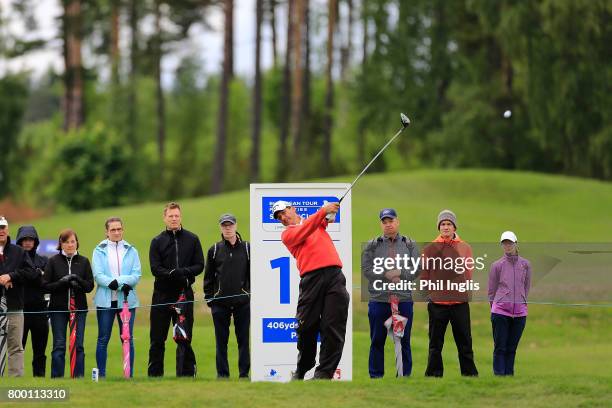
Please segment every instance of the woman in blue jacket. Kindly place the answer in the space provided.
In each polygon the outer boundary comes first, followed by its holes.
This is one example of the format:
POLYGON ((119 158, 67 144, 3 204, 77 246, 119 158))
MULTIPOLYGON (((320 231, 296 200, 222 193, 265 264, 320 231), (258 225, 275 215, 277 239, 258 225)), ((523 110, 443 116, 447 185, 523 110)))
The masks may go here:
POLYGON ((96 359, 100 377, 106 377, 107 346, 111 336, 113 323, 116 315, 119 326, 119 336, 121 332, 122 322, 120 316, 120 311, 126 295, 131 314, 129 326, 130 330, 130 357, 131 375, 133 376, 134 357, 133 334, 133 328, 135 317, 135 308, 139 306, 138 299, 134 289, 141 277, 141 265, 137 249, 123 240, 123 224, 121 218, 113 217, 106 220, 105 225, 107 239, 99 243, 93 252, 93 275, 98 287, 94 299, 97 308, 98 330, 98 336, 96 354, 96 359))

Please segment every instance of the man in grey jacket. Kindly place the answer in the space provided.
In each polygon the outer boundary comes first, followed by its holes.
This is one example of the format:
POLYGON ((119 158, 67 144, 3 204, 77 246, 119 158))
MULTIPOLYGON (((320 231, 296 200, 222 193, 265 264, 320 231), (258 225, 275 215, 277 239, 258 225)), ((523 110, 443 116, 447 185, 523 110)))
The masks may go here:
POLYGON ((413 315, 413 304, 411 292, 409 285, 415 283, 419 270, 418 266, 419 250, 416 244, 409 238, 399 233, 400 222, 395 209, 387 208, 381 211, 379 215, 382 235, 369 241, 363 250, 361 267, 363 276, 368 282, 369 299, 368 310, 371 342, 369 358, 369 373, 371 378, 379 378, 384 376, 384 347, 387 335, 387 329, 384 322, 392 315, 390 299, 393 295, 399 299, 399 314, 407 318, 404 334, 401 340, 402 352, 403 376, 410 376, 412 368, 412 362, 410 344, 410 337, 413 315))

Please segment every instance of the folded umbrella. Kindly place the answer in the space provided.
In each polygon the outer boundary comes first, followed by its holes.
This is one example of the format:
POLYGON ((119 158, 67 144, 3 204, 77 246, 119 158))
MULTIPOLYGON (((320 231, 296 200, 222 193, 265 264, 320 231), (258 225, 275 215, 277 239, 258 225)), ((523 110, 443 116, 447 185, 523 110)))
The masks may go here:
POLYGON ((0 297, 0 376, 4 376, 5 369, 7 360, 7 341, 8 319, 6 314, 7 312, 7 306, 5 292, 6 292, 4 287, 1 288, 2 291, 0 297))
POLYGON ((176 303, 171 306, 177 314, 176 322, 173 328, 173 338, 177 344, 178 343, 188 342, 189 338, 186 332, 185 325, 185 317, 183 311, 183 306, 187 300, 183 291, 182 290, 176 303))
POLYGON ((130 326, 131 314, 127 300, 127 296, 125 296, 122 310, 120 313, 120 318, 122 322, 122 329, 121 334, 123 354, 123 370, 125 378, 131 378, 130 349, 130 341, 131 337, 130 332, 130 326))
POLYGON ((391 295, 389 299, 392 315, 385 322, 384 324, 388 331, 389 336, 393 337, 396 363, 396 376, 401 377, 403 376, 403 368, 402 349, 401 340, 404 335, 404 332, 408 318, 404 317, 399 314, 399 300, 396 295, 391 295))
POLYGON ((70 366, 70 372, 71 378, 75 378, 76 358, 76 333, 77 329, 76 308, 76 303, 74 294, 74 290, 70 287, 69 312, 69 323, 70 331, 69 344, 70 366))

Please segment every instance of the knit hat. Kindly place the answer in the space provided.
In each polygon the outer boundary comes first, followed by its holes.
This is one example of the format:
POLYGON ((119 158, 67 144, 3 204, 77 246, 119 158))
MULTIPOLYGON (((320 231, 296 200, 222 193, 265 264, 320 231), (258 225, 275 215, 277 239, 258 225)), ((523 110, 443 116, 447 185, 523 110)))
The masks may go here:
POLYGON ((456 230, 457 228, 457 224, 456 217, 455 213, 450 210, 446 209, 440 212, 437 219, 437 226, 438 230, 440 229, 440 225, 442 221, 450 221, 454 226, 456 230))

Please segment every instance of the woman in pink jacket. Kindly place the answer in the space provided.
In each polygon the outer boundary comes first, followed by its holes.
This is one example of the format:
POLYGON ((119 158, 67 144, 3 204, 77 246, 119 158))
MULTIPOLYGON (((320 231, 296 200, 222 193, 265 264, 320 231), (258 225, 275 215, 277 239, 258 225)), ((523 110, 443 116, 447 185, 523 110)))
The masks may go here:
POLYGON ((527 308, 527 298, 530 286, 531 274, 531 266, 528 260, 518 255, 518 241, 516 235, 509 230, 501 234, 500 242, 505 255, 492 264, 489 276, 488 287, 488 296, 491 307, 491 319, 493 331, 494 346, 493 361, 493 370, 495 375, 514 375, 514 364, 517 347, 526 324, 527 308))

